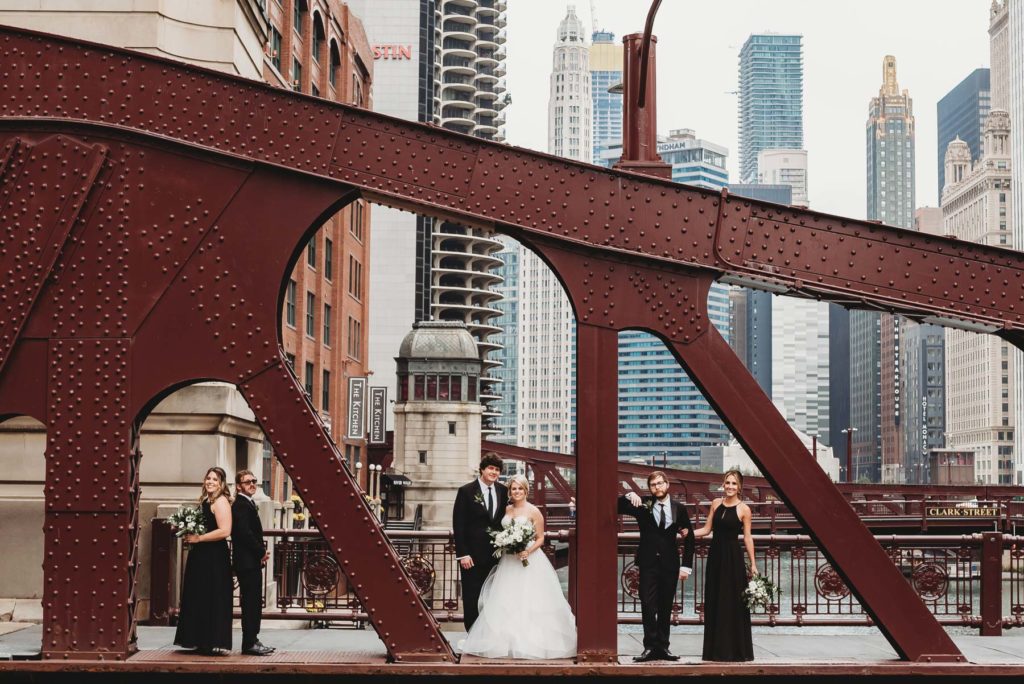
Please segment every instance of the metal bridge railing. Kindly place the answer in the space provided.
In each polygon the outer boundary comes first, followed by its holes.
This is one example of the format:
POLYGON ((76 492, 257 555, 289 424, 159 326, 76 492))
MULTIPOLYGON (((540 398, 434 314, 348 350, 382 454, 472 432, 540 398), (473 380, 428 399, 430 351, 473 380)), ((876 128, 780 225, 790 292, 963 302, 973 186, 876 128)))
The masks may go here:
MULTIPOLYGON (((967 535, 879 535, 875 537, 940 623, 978 628, 982 634, 998 634, 1005 628, 1024 626, 1024 537, 992 532, 967 535)), ((367 618, 318 531, 275 529, 264 532, 273 560, 264 573, 264 618, 360 625, 367 618)), ((759 570, 783 589, 777 606, 753 612, 754 625, 871 625, 870 618, 811 539, 805 535, 753 535, 759 570)), ((459 572, 450 531, 395 530, 388 533, 404 565, 436 619, 445 623, 462 620, 459 572)), ((167 549, 154 555, 151 623, 173 624, 184 558, 182 550, 172 539, 156 543, 171 534, 164 520, 154 521, 154 549, 167 549), (157 591, 157 581, 166 581, 167 591, 157 591)), ((637 588, 639 572, 633 558, 639 538, 638 533, 619 533, 617 605, 620 623, 638 623, 641 619, 637 588)), ((704 617, 703 593, 708 544, 698 539, 691 578, 681 584, 673 615, 673 624, 703 624, 704 617)), ((571 604, 576 601, 572 567, 575 562, 575 532, 571 529, 547 533, 544 551, 557 569, 571 604)))

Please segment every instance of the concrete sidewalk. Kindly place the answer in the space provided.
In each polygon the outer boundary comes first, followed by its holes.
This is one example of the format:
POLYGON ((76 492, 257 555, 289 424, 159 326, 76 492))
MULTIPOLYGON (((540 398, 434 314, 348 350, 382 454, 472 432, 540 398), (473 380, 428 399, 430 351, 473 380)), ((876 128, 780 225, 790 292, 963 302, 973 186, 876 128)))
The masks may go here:
MULTIPOLYGON (((897 660, 896 653, 877 629, 868 627, 821 628, 754 627, 755 662, 767 664, 800 663, 876 663, 897 660)), ((372 630, 336 629, 299 630, 270 628, 263 630, 260 636, 263 643, 276 648, 281 656, 294 656, 295 661, 301 661, 303 652, 311 651, 358 655, 360 661, 385 659, 386 651, 383 644, 372 630)), ((1001 637, 980 637, 968 630, 956 628, 948 631, 969 662, 981 665, 1024 665, 1024 630, 1009 630, 1001 637)), ((0 660, 38 658, 42 641, 42 630, 40 624, 0 623, 0 660)), ((700 663, 703 635, 701 627, 673 627, 671 650, 682 658, 679 664, 700 663)), ((174 650, 174 627, 138 627, 140 651, 174 650)), ((622 626, 619 635, 619 651, 622 662, 626 663, 642 650, 642 632, 635 626, 622 626)), ((445 635, 456 649, 465 632, 446 630, 445 635)), ((234 630, 233 643, 238 650, 241 637, 240 630, 234 630)))

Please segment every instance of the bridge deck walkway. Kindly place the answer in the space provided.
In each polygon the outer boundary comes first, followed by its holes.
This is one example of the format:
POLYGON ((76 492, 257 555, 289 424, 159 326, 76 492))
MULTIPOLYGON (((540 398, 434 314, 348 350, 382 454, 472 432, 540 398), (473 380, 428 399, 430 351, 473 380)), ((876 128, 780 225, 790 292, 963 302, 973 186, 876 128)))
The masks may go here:
MULTIPOLYGON (((676 663, 633 664, 632 656, 642 651, 640 628, 622 625, 619 632, 619 665, 579 665, 569 661, 526 661, 481 659, 467 656, 460 665, 386 664, 386 649, 371 629, 280 629, 268 624, 260 635, 264 644, 278 648, 270 657, 243 656, 236 651, 225 657, 201 657, 173 646, 174 627, 139 627, 139 652, 126 662, 98 663, 94 661, 79 663, 82 672, 177 673, 221 672, 225 674, 251 672, 297 675, 390 674, 484 675, 488 673, 550 675, 594 675, 633 676, 643 674, 789 676, 813 672, 822 675, 897 675, 1024 676, 1024 630, 1010 630, 1000 637, 981 637, 957 627, 949 631, 968 660, 966 664, 911 664, 899 662, 892 648, 875 627, 754 628, 755 661, 751 663, 706 663, 701 661, 702 628, 683 626, 673 628, 671 649, 682 658, 676 663)), ((5 624, 0 633, 0 657, 24 658, 39 653, 42 635, 40 625, 5 624)), ((0 678, 4 672, 55 674, 76 669, 76 663, 29 660, 0 660, 0 678)), ((463 633, 446 631, 446 635, 456 649, 463 633)), ((240 642, 240 630, 234 630, 235 648, 240 642)))

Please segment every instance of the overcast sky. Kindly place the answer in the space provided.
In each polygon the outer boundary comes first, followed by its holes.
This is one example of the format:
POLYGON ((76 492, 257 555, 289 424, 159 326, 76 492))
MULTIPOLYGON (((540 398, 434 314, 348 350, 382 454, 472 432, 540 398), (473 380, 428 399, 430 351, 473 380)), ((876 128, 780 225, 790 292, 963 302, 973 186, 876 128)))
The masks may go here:
MULTIPOLYGON (((804 71, 804 143, 809 155, 809 197, 813 209, 859 218, 865 217, 865 127, 869 102, 881 85, 883 56, 896 56, 899 87, 910 91, 916 119, 916 206, 936 206, 936 103, 975 68, 989 66, 988 15, 990 0, 729 0, 710 3, 691 0, 664 0, 655 24, 658 46, 658 129, 663 133, 676 128, 693 128, 697 136, 728 147, 730 182, 738 182, 737 98, 739 49, 750 33, 794 33, 803 35, 804 71)), ((512 99, 506 130, 508 143, 546 151, 548 82, 557 27, 566 10, 566 0, 509 0, 507 82, 512 99)), ((594 0, 599 28, 615 32, 617 43, 625 33, 642 32, 649 0, 594 0)), ((574 2, 588 32, 591 26, 590 0, 574 2)))

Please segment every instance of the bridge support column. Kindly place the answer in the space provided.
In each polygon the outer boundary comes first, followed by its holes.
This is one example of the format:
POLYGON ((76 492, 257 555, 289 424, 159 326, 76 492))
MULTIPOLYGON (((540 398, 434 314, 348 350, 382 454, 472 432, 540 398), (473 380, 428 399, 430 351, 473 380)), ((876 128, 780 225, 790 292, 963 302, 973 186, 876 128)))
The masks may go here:
POLYGON ((1001 532, 984 532, 982 536, 981 567, 981 636, 1002 636, 1002 574, 1003 536, 1001 532))
POLYGON ((617 402, 618 336, 615 330, 583 324, 577 324, 577 435, 576 446, 577 468, 577 497, 576 558, 580 560, 570 570, 575 574, 576 615, 578 634, 578 662, 617 662, 617 599, 618 555, 616 530, 617 462, 617 402))
POLYGON ((139 498, 138 451, 129 417, 127 364, 130 344, 126 339, 59 339, 50 341, 48 371, 48 434, 45 489, 43 625, 42 656, 47 659, 123 660, 135 652, 135 579, 137 563, 138 502, 139 498))

